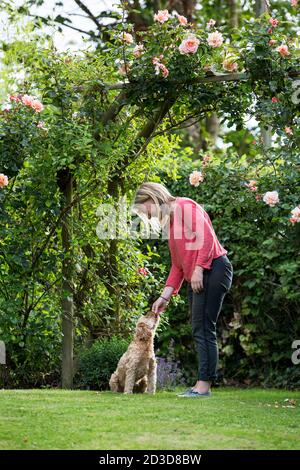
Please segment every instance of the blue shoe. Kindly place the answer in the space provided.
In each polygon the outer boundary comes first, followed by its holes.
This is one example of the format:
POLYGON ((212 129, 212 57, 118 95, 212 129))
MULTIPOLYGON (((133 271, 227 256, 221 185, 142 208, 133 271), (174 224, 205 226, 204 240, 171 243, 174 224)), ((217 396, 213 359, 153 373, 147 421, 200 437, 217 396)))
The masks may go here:
POLYGON ((178 394, 177 395, 177 396, 181 396, 189 392, 192 392, 192 388, 189 388, 185 390, 186 391, 181 392, 178 394))
POLYGON ((211 397, 212 394, 211 391, 205 392, 207 393, 202 393, 194 391, 191 389, 190 389, 185 392, 181 394, 177 394, 178 397, 191 397, 195 398, 200 397, 211 397))

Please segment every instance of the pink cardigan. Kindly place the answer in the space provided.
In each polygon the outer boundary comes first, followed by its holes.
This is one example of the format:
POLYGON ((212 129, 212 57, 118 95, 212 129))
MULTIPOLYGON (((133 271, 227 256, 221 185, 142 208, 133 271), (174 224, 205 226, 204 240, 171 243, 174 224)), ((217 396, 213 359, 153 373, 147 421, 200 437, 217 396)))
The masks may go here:
POLYGON ((191 277, 196 265, 200 265, 205 269, 211 269, 212 260, 225 254, 227 254, 227 250, 222 246, 218 240, 214 230, 209 216, 202 206, 191 199, 186 197, 177 197, 173 218, 167 230, 169 247, 170 251, 172 264, 170 272, 165 285, 174 287, 174 293, 178 293, 184 280, 191 281, 191 277))

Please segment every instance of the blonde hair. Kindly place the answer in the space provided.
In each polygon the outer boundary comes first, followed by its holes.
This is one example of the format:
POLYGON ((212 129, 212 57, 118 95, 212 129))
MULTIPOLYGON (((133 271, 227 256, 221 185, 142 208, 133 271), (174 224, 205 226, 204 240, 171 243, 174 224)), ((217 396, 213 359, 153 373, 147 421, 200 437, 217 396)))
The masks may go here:
POLYGON ((144 222, 151 224, 151 221, 144 217, 138 207, 150 199, 153 201, 156 206, 159 220, 163 227, 168 220, 170 212, 169 203, 177 199, 170 193, 166 187, 159 183, 153 182, 146 182, 141 184, 135 194, 134 201, 132 208, 133 212, 137 213, 141 217, 144 222))
POLYGON ((151 182, 146 182, 142 183, 136 192, 134 202, 134 204, 142 204, 148 200, 152 199, 156 205, 166 204, 177 199, 171 194, 166 187, 159 183, 151 182))

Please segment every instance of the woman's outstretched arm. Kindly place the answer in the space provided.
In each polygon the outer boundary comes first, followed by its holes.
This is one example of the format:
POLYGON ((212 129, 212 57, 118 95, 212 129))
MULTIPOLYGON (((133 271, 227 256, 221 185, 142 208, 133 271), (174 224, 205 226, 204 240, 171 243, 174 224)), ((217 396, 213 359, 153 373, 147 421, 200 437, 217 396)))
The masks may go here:
POLYGON ((174 290, 175 289, 171 286, 165 286, 163 290, 161 295, 158 298, 153 304, 152 307, 152 311, 156 313, 160 313, 160 312, 164 311, 171 297, 174 290))

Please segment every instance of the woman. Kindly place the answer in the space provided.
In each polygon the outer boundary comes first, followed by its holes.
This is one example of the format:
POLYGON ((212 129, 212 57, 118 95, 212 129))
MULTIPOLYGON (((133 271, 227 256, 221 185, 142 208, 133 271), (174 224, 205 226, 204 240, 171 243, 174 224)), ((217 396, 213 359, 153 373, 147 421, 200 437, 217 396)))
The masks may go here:
POLYGON ((135 195, 134 208, 141 218, 145 220, 145 216, 150 222, 154 217, 158 219, 163 230, 167 234, 172 264, 171 269, 162 292, 158 299, 153 303, 152 310, 158 314, 164 311, 172 295, 178 293, 184 280, 188 282, 188 297, 192 314, 192 331, 198 355, 198 379, 195 385, 178 396, 189 397, 204 397, 211 396, 211 384, 217 379, 218 351, 216 332, 216 323, 221 310, 223 301, 231 286, 233 274, 233 267, 227 256, 227 250, 220 244, 215 233, 209 216, 202 206, 189 198, 172 196, 164 186, 158 183, 146 182, 139 187, 135 195))

